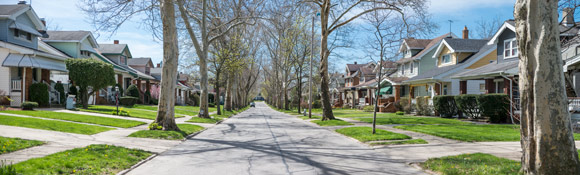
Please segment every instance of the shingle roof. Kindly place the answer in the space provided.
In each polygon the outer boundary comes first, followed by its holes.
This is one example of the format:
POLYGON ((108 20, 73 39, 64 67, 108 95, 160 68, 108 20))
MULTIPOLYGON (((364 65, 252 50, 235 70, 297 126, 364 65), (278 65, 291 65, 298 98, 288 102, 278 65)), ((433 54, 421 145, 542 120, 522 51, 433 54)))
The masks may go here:
POLYGON ((463 71, 452 76, 452 78, 472 77, 477 76, 482 76, 495 73, 505 72, 511 70, 517 69, 519 64, 519 60, 515 59, 517 60, 505 62, 500 63, 494 62, 475 69, 467 70, 463 71))
POLYGON ((395 83, 400 83, 404 81, 410 79, 407 77, 385 77, 385 79, 387 79, 392 82, 395 83))
POLYGON ((383 68, 397 68, 397 63, 392 61, 383 61, 382 64, 383 68))
POLYGON ((354 71, 352 72, 357 71, 362 67, 366 65, 367 64, 347 64, 347 69, 348 67, 349 71, 354 71))
POLYGON ((105 54, 109 53, 110 54, 121 54, 127 46, 127 44, 99 44, 99 49, 101 52, 101 53, 105 54))
POLYGON ((15 14, 15 13, 20 11, 24 9, 25 8, 30 7, 27 5, 19 5, 15 4, 13 5, 0 5, 0 15, 3 16, 9 16, 15 14))
POLYGON ((447 38, 442 39, 456 52, 477 52, 482 46, 486 45, 489 40, 471 39, 448 38, 447 38))
POLYGON ((426 48, 426 47, 431 41, 431 39, 423 39, 407 38, 409 39, 404 39, 404 41, 410 49, 422 49, 426 48))
POLYGON ((43 41, 80 41, 82 40, 89 35, 90 35, 91 32, 87 31, 47 31, 47 34, 50 36, 47 38, 42 38, 43 41))
POLYGON ((453 33, 446 33, 446 34, 438 36, 438 37, 431 39, 429 43, 424 47, 426 48, 422 50, 414 56, 409 58, 403 58, 395 62, 398 63, 405 63, 416 59, 422 56, 427 52, 430 51, 430 48, 435 47, 436 47, 439 42, 444 38, 448 37, 448 36, 453 33))
POLYGON ((151 58, 130 58, 132 59, 128 59, 128 65, 135 66, 146 66, 151 60, 151 58))
POLYGON ((374 69, 370 67, 365 66, 365 67, 360 68, 359 71, 360 71, 366 75, 370 75, 374 74, 373 71, 374 69))

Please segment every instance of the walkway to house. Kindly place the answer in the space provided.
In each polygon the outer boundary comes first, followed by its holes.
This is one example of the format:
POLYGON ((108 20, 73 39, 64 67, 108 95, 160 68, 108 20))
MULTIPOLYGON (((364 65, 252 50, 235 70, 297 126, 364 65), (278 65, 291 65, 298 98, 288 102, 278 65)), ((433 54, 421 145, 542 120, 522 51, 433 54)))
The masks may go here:
MULTIPOLYGON (((68 133, 28 128, 0 125, 0 136, 9 137, 15 137, 24 139, 44 141, 46 144, 0 155, 0 160, 6 160, 9 162, 16 163, 33 158, 42 157, 51 154, 75 148, 84 147, 93 144, 106 144, 126 147, 140 149, 156 153, 161 153, 183 142, 178 140, 166 140, 142 138, 126 137, 134 132, 147 129, 148 125, 144 124, 133 128, 120 128, 92 135, 88 135, 68 133)), ((48 110, 56 112, 62 112, 89 115, 138 121, 151 123, 152 120, 111 115, 86 112, 51 108, 52 109, 39 109, 42 110, 48 110)), ((186 117, 176 119, 176 123, 185 123, 185 121, 191 119, 192 116, 184 116, 186 117)), ((207 128, 216 125, 214 124, 194 123, 207 128)), ((36 118, 36 117, 17 115, 12 114, 0 113, 0 115, 4 115, 36 118)), ((56 120, 58 119, 37 118, 44 120, 56 120)), ((72 121, 57 120, 70 123, 72 121)), ((92 125, 85 123, 81 123, 87 125, 92 125)))

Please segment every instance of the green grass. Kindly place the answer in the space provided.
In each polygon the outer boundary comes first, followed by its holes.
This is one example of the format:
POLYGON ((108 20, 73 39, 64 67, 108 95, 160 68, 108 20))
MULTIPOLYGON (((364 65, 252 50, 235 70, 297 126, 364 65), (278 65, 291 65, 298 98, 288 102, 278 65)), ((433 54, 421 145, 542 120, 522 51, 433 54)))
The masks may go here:
MULTIPOLYGON (((177 114, 193 116, 198 114, 199 112, 199 107, 193 106, 175 106, 174 109, 175 113, 177 114)), ((158 109, 158 107, 153 105, 145 105, 137 104, 131 107, 125 107, 128 108, 144 109, 146 110, 157 111, 158 109)), ((208 109, 210 113, 215 111, 217 110, 216 107, 210 107, 208 109)))
POLYGON ((176 131, 172 131, 152 130, 143 130, 135 132, 129 135, 129 137, 151 138, 155 139, 176 140, 180 140, 193 133, 200 131, 205 128, 201 126, 188 124, 177 124, 181 131, 180 132, 176 131))
POLYGON ((40 141, 32 140, 28 140, 17 138, 0 137, 0 154, 8 153, 27 148, 44 144, 44 142, 40 141))
MULTIPOLYGON (((119 107, 120 110, 128 111, 130 116, 127 117, 129 117, 140 118, 154 120, 156 119, 157 112, 152 111, 148 111, 136 109, 127 108, 123 107, 119 107)), ((79 108, 80 111, 91 112, 112 115, 115 111, 116 113, 116 107, 114 106, 94 105, 92 105, 85 109, 79 108)), ((184 117, 183 115, 176 115, 175 117, 177 118, 184 117)))
POLYGON ((140 150, 106 145, 91 145, 84 148, 78 148, 61 152, 38 158, 28 160, 14 165, 14 167, 19 174, 115 174, 121 171, 129 168, 140 161, 149 157, 152 153, 140 150))
POLYGON ((344 135, 358 140, 362 142, 372 141, 389 140, 396 140, 411 139, 411 137, 403 134, 395 133, 388 131, 380 129, 376 129, 376 132, 373 136, 372 132, 372 128, 370 127, 349 127, 345 128, 338 129, 335 131, 344 135))
POLYGON ((118 127, 125 128, 129 128, 141 125, 146 124, 145 122, 136 121, 104 117, 85 115, 66 113, 46 111, 1 111, 2 113, 6 113, 22 115, 38 117, 42 118, 46 118, 64 120, 78 122, 96 124, 101 125, 118 127))
POLYGON ((438 172, 442 174, 448 174, 452 175, 467 174, 490 175, 503 174, 511 174, 509 175, 523 174, 520 170, 521 166, 520 162, 498 157, 489 154, 477 153, 472 154, 465 154, 454 156, 450 156, 438 158, 432 158, 421 164, 423 168, 438 172))
POLYGON ((197 123, 216 123, 220 121, 221 121, 221 119, 211 118, 204 118, 196 117, 192 117, 191 119, 186 121, 186 122, 197 123))
POLYGON ((320 120, 316 120, 310 121, 313 123, 315 123, 319 125, 320 126, 338 126, 353 125, 353 124, 339 119, 336 119, 332 120, 328 120, 324 121, 320 120))
MULTIPOLYGON (((396 124, 452 124, 459 125, 466 124, 470 124, 472 123, 457 120, 455 119, 448 119, 436 117, 423 117, 403 116, 397 115, 389 113, 385 114, 377 115, 376 123, 379 125, 396 124)), ((355 120, 364 121, 362 122, 372 123, 373 119, 374 118, 354 118, 355 120)))
POLYGON ((315 119, 322 119, 322 117, 317 115, 313 115, 311 116, 312 118, 307 117, 309 116, 301 116, 298 118, 304 119, 302 120, 315 119))
POLYGON ((428 142, 422 139, 413 139, 409 140, 402 140, 398 141, 382 142, 378 142, 370 143, 370 145, 394 145, 411 144, 428 144, 428 142))
POLYGON ((38 119, 34 118, 29 118, 8 116, 4 116, 0 115, 0 125, 6 125, 11 126, 31 128, 38 129, 55 131, 71 133, 90 135, 110 130, 114 130, 114 128, 105 127, 99 126, 89 125, 74 123, 59 121, 38 119))
MULTIPOLYGON (((473 142, 494 141, 520 141, 520 132, 519 125, 407 125, 403 126, 396 126, 396 128, 418 132, 428 134, 445 138, 463 141, 473 142)), ((575 140, 580 140, 580 134, 574 134, 575 140)))

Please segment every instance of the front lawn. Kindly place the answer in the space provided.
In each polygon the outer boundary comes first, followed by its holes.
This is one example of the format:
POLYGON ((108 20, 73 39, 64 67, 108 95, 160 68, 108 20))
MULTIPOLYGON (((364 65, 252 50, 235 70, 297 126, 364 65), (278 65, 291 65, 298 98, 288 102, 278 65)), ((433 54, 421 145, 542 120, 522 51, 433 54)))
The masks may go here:
POLYGON ((372 135, 372 128, 370 127, 349 127, 345 128, 337 129, 336 132, 337 132, 344 135, 358 140, 362 142, 372 141, 387 140, 396 140, 411 139, 411 137, 403 134, 395 133, 388 131, 380 129, 376 129, 376 133, 372 135))
MULTIPOLYGON (((156 118, 157 112, 153 111, 148 111, 144 110, 127 108, 123 107, 119 107, 119 110, 127 111, 130 115, 126 117, 142 118, 145 119, 155 120, 156 118)), ((116 107, 114 106, 94 105, 90 105, 87 109, 77 108, 81 111, 98 113, 105 114, 114 115, 115 112, 116 114, 116 107)), ((185 116, 176 114, 175 117, 178 118, 183 117, 185 116)))
POLYGON ((8 153, 27 148, 44 144, 44 142, 40 141, 32 140, 28 140, 17 138, 0 137, 0 146, 1 146, 0 150, 0 154, 8 153))
POLYGON ((31 128, 38 129, 55 131, 81 134, 90 135, 110 130, 114 130, 114 128, 90 125, 81 124, 68 122, 30 118, 7 116, 0 115, 0 125, 6 125, 11 126, 31 128))
POLYGON ((204 127, 196 125, 186 124, 177 124, 181 131, 180 132, 174 131, 151 130, 143 130, 135 132, 129 135, 129 137, 149 138, 156 139, 175 140, 179 140, 183 139, 187 136, 196 132, 200 131, 204 129, 204 127))
POLYGON ((499 174, 523 174, 523 172, 520 172, 521 166, 520 162, 498 157, 488 154, 478 153, 473 154, 465 154, 454 156, 450 156, 438 158, 429 158, 426 162, 421 164, 423 168, 443 174, 452 174, 456 175, 463 174, 494 175, 499 174))
POLYGON ((86 147, 73 149, 49 155, 44 157, 32 159, 13 165, 18 174, 115 174, 121 171, 129 168, 140 161, 152 155, 152 153, 140 150, 106 145, 91 145, 86 147))
POLYGON ((315 123, 319 125, 320 126, 338 126, 353 125, 353 124, 339 119, 336 119, 332 120, 326 120, 324 121, 320 120, 316 120, 310 121, 313 123, 315 123))
MULTIPOLYGON (((471 124, 468 122, 466 122, 455 119, 449 119, 437 117, 424 117, 404 116, 392 114, 380 114, 382 115, 377 114, 376 124, 380 125, 395 124, 455 124, 453 125, 471 124)), ((362 122, 372 123, 373 119, 374 118, 354 118, 355 120, 364 121, 362 122)))
MULTIPOLYGON (((174 109, 176 114, 187 115, 193 116, 198 114, 199 112, 199 107, 191 106, 175 106, 174 109)), ((157 106, 149 105, 145 105, 137 104, 131 107, 127 107, 130 108, 143 109, 148 110, 155 111, 159 110, 157 106)), ((211 107, 208 109, 210 113, 216 111, 216 109, 215 107, 211 107)))
MULTIPOLYGON (((494 141, 520 141, 520 132, 519 125, 511 125, 505 124, 501 125, 497 124, 492 124, 488 125, 486 124, 484 125, 416 125, 394 126, 396 128, 418 132, 428 134, 445 138, 463 141, 473 142, 494 141)), ((574 134, 575 140, 580 140, 580 134, 574 134)))
POLYGON ((311 118, 310 118, 307 116, 301 116, 298 118, 304 119, 302 120, 315 119, 322 119, 322 117, 317 115, 311 115, 311 118))
POLYGON ((192 117, 191 119, 186 121, 186 122, 197 123, 209 123, 213 124, 218 122, 222 120, 221 119, 211 118, 204 118, 196 117, 192 117))
POLYGON ((428 142, 422 139, 412 139, 410 140, 405 140, 385 142, 375 142, 369 144, 371 145, 394 145, 411 144, 428 144, 428 142))
POLYGON ((96 124, 101 125, 118 127, 125 128, 129 128, 141 125, 146 123, 144 122, 129 120, 120 119, 104 117, 85 115, 66 113, 46 111, 14 111, 8 110, 6 111, 0 111, 0 112, 5 113, 15 114, 22 115, 31 116, 43 118, 57 119, 62 120, 72 121, 86 123, 96 124))

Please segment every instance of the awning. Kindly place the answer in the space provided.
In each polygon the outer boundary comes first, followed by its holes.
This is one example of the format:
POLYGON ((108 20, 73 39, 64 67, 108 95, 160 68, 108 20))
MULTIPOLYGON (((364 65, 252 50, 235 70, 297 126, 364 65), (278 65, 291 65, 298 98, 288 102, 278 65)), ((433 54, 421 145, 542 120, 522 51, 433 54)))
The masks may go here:
POLYGON ((55 60, 47 58, 41 57, 32 57, 28 55, 17 54, 11 53, 6 58, 2 64, 2 66, 7 67, 21 67, 38 68, 58 71, 67 72, 66 66, 63 61, 55 60))
POLYGON ((16 29, 24 31, 32 34, 38 36, 42 36, 42 34, 40 33, 35 29, 27 25, 17 22, 13 23, 9 26, 9 27, 13 29, 16 29))
POLYGON ((381 88, 379 92, 378 91, 379 95, 389 94, 392 94, 392 86, 389 86, 381 88))

